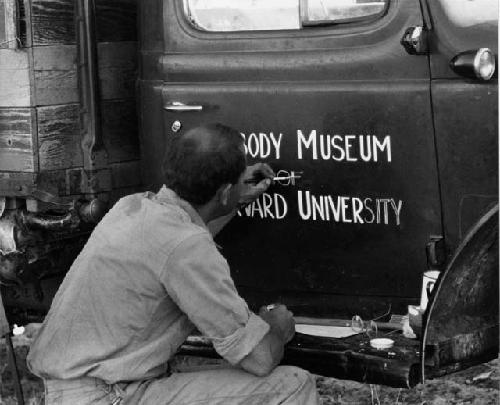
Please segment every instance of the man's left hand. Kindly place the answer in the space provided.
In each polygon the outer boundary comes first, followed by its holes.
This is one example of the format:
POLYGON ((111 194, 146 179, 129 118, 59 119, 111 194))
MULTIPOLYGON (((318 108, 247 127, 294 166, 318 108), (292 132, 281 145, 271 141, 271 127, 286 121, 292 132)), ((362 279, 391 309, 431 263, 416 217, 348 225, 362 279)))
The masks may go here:
POLYGON ((263 163, 258 163, 251 166, 248 166, 244 174, 243 180, 246 186, 242 193, 240 200, 240 204, 245 205, 254 201, 267 190, 272 183, 272 180, 275 174, 271 167, 267 164, 263 163))

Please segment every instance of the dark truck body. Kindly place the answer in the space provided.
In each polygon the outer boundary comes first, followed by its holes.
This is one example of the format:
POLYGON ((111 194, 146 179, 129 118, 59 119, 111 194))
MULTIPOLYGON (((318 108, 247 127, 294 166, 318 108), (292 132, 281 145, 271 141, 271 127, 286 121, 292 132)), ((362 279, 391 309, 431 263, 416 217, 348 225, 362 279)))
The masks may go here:
MULTIPOLYGON (((110 204, 126 193, 157 187, 161 183, 160 166, 169 141, 178 133, 201 123, 219 121, 239 129, 245 136, 249 161, 265 161, 282 174, 297 173, 302 177, 290 183, 277 182, 260 200, 242 211, 217 239, 229 261, 237 287, 253 308, 274 301, 284 302, 297 316, 318 324, 359 315, 366 321, 387 313, 404 314, 409 304, 418 304, 423 272, 432 269, 442 270, 441 281, 425 315, 422 339, 411 341, 398 336, 393 354, 368 348, 366 334, 342 340, 299 335, 288 348, 286 360, 322 374, 399 386, 412 386, 426 373, 433 376, 490 358, 498 353, 498 186, 498 86, 496 77, 488 82, 464 78, 450 68, 450 60, 461 52, 487 47, 497 53, 497 24, 458 27, 448 17, 438 1, 390 0, 382 12, 372 18, 295 30, 224 32, 199 31, 187 18, 182 1, 95 1, 95 25, 75 26, 75 13, 84 18, 86 1, 31 0, 19 3, 26 36, 21 50, 0 49, 0 85, 6 88, 0 96, 0 193, 6 206, 0 219, 2 295, 12 321, 41 319, 61 279, 90 232, 104 201, 110 204), (413 26, 424 26, 426 51, 411 56, 400 42, 406 30, 413 26), (174 108, 179 103, 195 109, 181 112, 174 108), (7 81, 14 71, 26 80, 7 81), (134 21, 139 10, 139 43, 134 21), (95 47, 94 52, 85 52, 85 43, 95 47)), ((185 346, 205 353, 202 341, 185 346)))

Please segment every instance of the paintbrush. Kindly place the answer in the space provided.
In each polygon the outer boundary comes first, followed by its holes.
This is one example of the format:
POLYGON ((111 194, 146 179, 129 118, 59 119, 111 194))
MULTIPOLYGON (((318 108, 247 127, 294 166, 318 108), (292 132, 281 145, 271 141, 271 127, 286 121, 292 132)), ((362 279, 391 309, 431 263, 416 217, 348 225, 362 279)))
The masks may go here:
MULTIPOLYGON (((274 181, 282 181, 296 179, 300 178, 302 176, 293 174, 292 175, 284 176, 276 176, 271 179, 274 181)), ((244 181, 245 184, 256 184, 265 179, 264 177, 254 177, 244 181)))

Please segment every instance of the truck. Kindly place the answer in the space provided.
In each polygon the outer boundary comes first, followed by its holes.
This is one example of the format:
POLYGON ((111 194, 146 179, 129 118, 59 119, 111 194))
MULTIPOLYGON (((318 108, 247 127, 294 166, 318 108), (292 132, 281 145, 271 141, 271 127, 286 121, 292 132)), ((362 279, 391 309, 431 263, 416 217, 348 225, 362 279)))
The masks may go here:
MULTIPOLYGON (((494 0, 273 0, 0 0, 0 294, 11 325, 42 320, 58 287, 94 227, 113 203, 126 194, 158 189, 162 182, 161 165, 170 142, 180 133, 206 122, 220 122, 237 128, 243 135, 248 162, 267 161, 281 178, 255 202, 243 208, 217 238, 240 293, 254 309, 264 303, 281 302, 293 311, 299 324, 318 326, 356 326, 362 333, 342 339, 299 332, 287 348, 284 362, 300 365, 318 374, 404 387, 498 357, 498 128, 497 35, 498 3, 494 0), (395 345, 389 351, 370 347, 369 340, 394 326, 393 319, 421 301, 423 273, 436 270, 440 274, 423 315, 417 340, 405 338, 397 329, 390 332, 395 345)), ((183 351, 212 355, 203 338, 194 336, 183 347, 183 351)))

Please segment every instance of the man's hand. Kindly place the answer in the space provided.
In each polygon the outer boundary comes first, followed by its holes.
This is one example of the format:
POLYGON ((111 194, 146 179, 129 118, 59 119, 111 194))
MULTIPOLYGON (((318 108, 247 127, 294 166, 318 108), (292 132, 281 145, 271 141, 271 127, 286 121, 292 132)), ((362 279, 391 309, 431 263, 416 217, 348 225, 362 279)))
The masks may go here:
POLYGON ((288 343, 293 337, 295 333, 295 323, 292 312, 288 310, 286 306, 280 304, 275 306, 270 310, 265 306, 260 308, 259 312, 259 316, 270 325, 272 330, 279 334, 282 338, 284 343, 288 343))
POLYGON ((269 165, 264 163, 258 163, 246 168, 243 179, 246 186, 241 195, 240 204, 245 205, 254 201, 268 189, 272 182, 272 180, 275 175, 273 171, 269 165))
POLYGON ((270 330, 248 355, 240 362, 240 366, 245 370, 255 375, 262 376, 268 375, 282 360, 284 352, 284 345, 292 339, 295 333, 295 324, 292 313, 283 305, 272 305, 272 310, 265 306, 260 309, 259 316, 270 325, 270 330))

